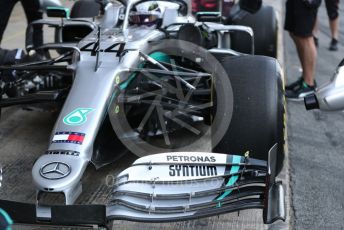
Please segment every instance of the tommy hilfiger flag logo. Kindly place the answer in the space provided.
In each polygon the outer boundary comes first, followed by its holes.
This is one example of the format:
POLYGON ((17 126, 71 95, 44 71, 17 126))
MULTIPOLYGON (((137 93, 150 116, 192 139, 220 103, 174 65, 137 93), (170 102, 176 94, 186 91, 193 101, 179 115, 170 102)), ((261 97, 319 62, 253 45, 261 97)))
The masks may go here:
POLYGON ((70 132, 56 132, 53 138, 52 143, 70 143, 82 145, 83 141, 84 141, 85 135, 84 133, 70 132))

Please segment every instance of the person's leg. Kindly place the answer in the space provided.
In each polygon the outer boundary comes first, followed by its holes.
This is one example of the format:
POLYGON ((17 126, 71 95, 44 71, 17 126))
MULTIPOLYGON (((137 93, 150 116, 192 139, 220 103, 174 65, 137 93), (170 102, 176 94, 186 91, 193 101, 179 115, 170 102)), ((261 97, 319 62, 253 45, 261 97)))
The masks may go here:
POLYGON ((331 20, 329 21, 330 25, 330 27, 332 38, 336 38, 334 39, 338 40, 339 36, 338 37, 339 33, 338 31, 339 29, 339 17, 335 18, 337 19, 331 20))
MULTIPOLYGON (((297 40, 295 40, 295 37, 292 32, 289 32, 289 34, 293 41, 295 45, 297 52, 299 58, 300 56, 302 55, 302 51, 300 46, 298 45, 297 44, 297 40)), ((299 59, 301 63, 300 57, 299 59)))
POLYGON ((290 34, 296 46, 303 71, 303 78, 305 83, 310 86, 314 86, 314 78, 316 67, 317 54, 317 50, 313 40, 312 36, 307 37, 303 37, 297 36, 291 33, 292 34, 290 34))
MULTIPOLYGON (((293 31, 297 22, 295 21, 294 8, 295 1, 293 0, 288 0, 286 3, 286 5, 285 10, 286 8, 285 20, 284 29, 288 31, 292 39, 293 39, 292 32, 290 31, 293 31)), ((302 76, 298 76, 298 79, 294 80, 290 83, 285 86, 285 90, 287 91, 290 90, 294 90, 294 89, 299 87, 300 84, 302 84, 303 80, 302 76)), ((299 56, 300 51, 297 46, 296 47, 299 56)))
POLYGON ((305 37, 300 36, 290 33, 290 37, 291 36, 295 44, 298 54, 299 59, 303 70, 302 72, 302 76, 292 87, 286 88, 285 95, 287 99, 294 100, 303 100, 303 98, 312 93, 313 93, 316 87, 316 83, 314 78, 315 74, 317 58, 317 50, 315 45, 314 40, 312 35, 305 37))
MULTIPOLYGON (((297 22, 295 21, 294 12, 294 7, 295 1, 293 0, 287 0, 285 6, 285 14, 284 29, 290 33, 292 33, 289 31, 293 31, 297 22)), ((285 87, 286 90, 291 90, 298 86, 302 80, 302 78, 298 78, 297 80, 292 80, 294 81, 287 85, 285 87)), ((298 50, 297 50, 298 52, 300 51, 298 50)))
POLYGON ((8 22, 9 19, 14 6, 16 4, 17 0, 0 0, 0 46, 3 36, 4 32, 7 26, 8 22))
POLYGON ((298 55, 303 71, 301 79, 296 82, 292 87, 286 88, 286 97, 294 100, 300 100, 304 97, 313 92, 316 84, 314 79, 317 56, 317 52, 313 37, 313 30, 316 22, 317 14, 317 8, 310 8, 305 4, 301 1, 297 0, 287 0, 293 2, 293 7, 289 8, 286 12, 286 18, 290 18, 291 23, 286 24, 285 29, 289 31, 290 35, 294 42, 297 50, 298 55))
MULTIPOLYGON (((36 20, 42 19, 43 15, 42 16, 42 12, 40 12, 40 5, 39 0, 21 0, 21 3, 24 9, 26 16, 28 24, 36 20)), ((43 44, 43 31, 41 26, 36 28, 33 36, 34 46, 37 47, 43 44)))
POLYGON ((338 39, 339 20, 339 0, 325 0, 326 8, 329 20, 329 22, 332 38, 338 39))
POLYGON ((329 20, 329 24, 332 38, 329 49, 332 50, 338 50, 337 43, 338 43, 339 33, 339 0, 325 0, 327 12, 329 20))

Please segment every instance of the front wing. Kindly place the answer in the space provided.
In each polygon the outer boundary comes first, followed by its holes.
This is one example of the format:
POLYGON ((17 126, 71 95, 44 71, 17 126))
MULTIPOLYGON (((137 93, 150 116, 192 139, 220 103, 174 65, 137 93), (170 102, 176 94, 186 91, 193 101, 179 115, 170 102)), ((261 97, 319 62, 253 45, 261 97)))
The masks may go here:
POLYGON ((144 222, 166 222, 187 220, 223 214, 248 209, 263 209, 263 223, 270 224, 277 220, 285 220, 284 190, 281 182, 275 182, 275 172, 277 144, 269 152, 269 158, 268 162, 250 158, 248 153, 243 156, 209 153, 164 153, 143 157, 135 161, 130 168, 123 171, 113 182, 114 188, 108 205, 67 205, 45 207, 10 201, 1 200, 0 205, 13 219, 17 223, 65 225, 91 225, 106 226, 110 220, 124 220, 144 222))

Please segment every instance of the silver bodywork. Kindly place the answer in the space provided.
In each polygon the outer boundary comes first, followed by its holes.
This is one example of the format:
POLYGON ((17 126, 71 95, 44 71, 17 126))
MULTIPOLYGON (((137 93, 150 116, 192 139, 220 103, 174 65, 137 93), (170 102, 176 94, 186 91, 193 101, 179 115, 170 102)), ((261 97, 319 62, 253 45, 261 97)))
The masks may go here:
MULTIPOLYGON (((176 7, 166 8, 162 18, 162 24, 165 30, 158 29, 154 26, 144 26, 130 25, 128 18, 131 8, 142 0, 128 0, 126 7, 119 2, 113 2, 106 5, 103 15, 94 21, 85 19, 48 21, 37 21, 33 24, 45 24, 59 29, 54 44, 45 44, 41 47, 34 47, 28 44, 28 48, 40 50, 51 49, 56 50, 67 49, 69 54, 73 54, 73 61, 68 60, 69 65, 63 70, 73 70, 73 83, 51 134, 49 147, 45 153, 37 159, 32 169, 32 177, 37 190, 37 203, 31 204, 0 200, 0 207, 11 212, 18 223, 40 223, 70 225, 88 224, 104 226, 111 220, 119 219, 148 222, 178 221, 217 215, 252 208, 263 209, 263 222, 269 224, 277 220, 285 220, 284 192, 282 184, 276 181, 277 143, 269 150, 267 161, 252 159, 249 152, 242 156, 201 152, 172 152, 153 155, 148 151, 136 154, 143 157, 135 161, 131 167, 123 171, 109 186, 113 187, 109 205, 73 205, 82 191, 81 180, 87 166, 92 163, 98 168, 103 166, 103 162, 99 163, 94 156, 99 154, 95 148, 98 136, 107 116, 116 111, 117 107, 112 108, 116 99, 123 99, 119 96, 122 85, 127 84, 130 74, 145 61, 160 67, 160 69, 143 69, 143 71, 164 71, 174 76, 176 84, 184 84, 189 90, 185 98, 180 99, 184 104, 188 103, 187 97, 196 96, 188 93, 196 89, 197 83, 192 84, 177 75, 175 69, 171 71, 158 61, 150 57, 154 44, 159 43, 157 50, 161 52, 161 46, 167 44, 162 42, 171 32, 176 34, 181 25, 189 23, 207 27, 211 33, 217 35, 217 41, 210 50, 201 49, 206 57, 213 53, 235 56, 244 55, 230 49, 230 33, 234 31, 246 32, 252 39, 252 53, 254 53, 253 32, 249 27, 226 25, 219 23, 197 22, 191 13, 191 1, 182 2, 189 9, 182 14, 176 7), (63 26, 75 26, 74 24, 94 30, 78 43, 63 43, 63 26), (66 205, 45 203, 42 197, 63 194, 66 205)), ((222 68, 215 58, 207 60, 196 52, 199 47, 193 44, 181 45, 181 40, 175 40, 169 48, 184 54, 187 46, 191 46, 191 59, 188 55, 182 56, 198 65, 205 63, 213 68, 205 69, 205 73, 171 64, 172 68, 180 69, 196 82, 205 76, 212 80, 209 76, 224 76, 225 81, 216 79, 210 86, 216 88, 216 97, 222 97, 225 105, 216 107, 230 107, 232 95, 219 92, 232 90, 229 79, 224 71, 216 70, 222 68)), ((231 120, 231 110, 216 110, 221 116, 231 120)), ((124 137, 120 137, 116 130, 116 122, 112 126, 118 138, 126 139, 130 134, 123 132, 124 137)), ((226 120, 218 121, 214 118, 213 123, 225 127, 226 120)), ((169 84, 166 81, 156 81, 153 76, 153 83, 169 84)), ((48 65, 49 71, 59 65, 48 65)), ((110 151, 118 155, 116 146, 110 151)), ((198 108, 205 104, 191 105, 198 108)), ((217 130, 211 135, 216 136, 217 130)))
MULTIPOLYGON (((115 78, 120 74, 127 71, 132 67, 138 66, 139 60, 139 52, 145 52, 149 47, 149 41, 159 40, 164 38, 165 34, 159 30, 147 27, 130 26, 128 23, 128 16, 131 8, 138 0, 128 1, 128 5, 125 12, 123 25, 120 27, 114 27, 109 25, 117 25, 119 14, 119 9, 124 7, 117 2, 108 6, 104 16, 104 20, 99 22, 101 27, 100 44, 100 49, 105 49, 116 43, 125 43, 124 50, 129 50, 123 57, 117 57, 115 53, 99 53, 99 66, 96 68, 97 56, 91 56, 89 51, 79 51, 79 60, 70 67, 75 69, 75 75, 74 82, 67 99, 59 116, 52 132, 51 143, 48 148, 48 152, 77 152, 79 156, 62 154, 43 154, 35 163, 32 170, 33 179, 37 189, 37 193, 44 192, 65 193, 65 204, 73 204, 82 191, 81 180, 83 174, 87 166, 91 161, 93 153, 93 145, 98 132, 102 124, 107 112, 111 97, 119 82, 115 83, 115 78), (42 176, 42 168, 53 162, 59 162, 67 165, 71 168, 71 172, 66 176, 62 178, 53 180, 42 176), (67 115, 79 108, 84 108, 92 110, 87 116, 89 122, 76 126, 67 125, 63 120, 67 115), (82 144, 70 143, 56 143, 53 141, 55 136, 62 132, 65 133, 73 133, 84 134, 84 138, 82 144)), ((211 23, 207 23, 207 26, 215 30, 220 38, 227 38, 229 32, 237 30, 243 31, 253 36, 253 32, 250 28, 241 26, 226 26, 221 24, 211 23)), ((175 23, 185 23, 196 22, 191 13, 190 1, 187 1, 189 8, 187 15, 175 17, 168 16, 164 17, 163 25, 167 25, 175 23)), ((97 29, 80 42, 77 46, 79 50, 88 43, 96 41, 97 37, 97 29)), ((225 39, 219 39, 218 48, 210 51, 215 52, 230 53, 236 55, 240 55, 230 51, 223 41, 225 39)), ((177 15, 176 9, 167 9, 168 14, 177 15)))
POLYGON ((321 110, 330 111, 334 111, 343 110, 344 108, 344 66, 339 66, 330 82, 329 82, 317 89, 315 95, 310 96, 310 98, 316 98, 316 101, 318 105, 316 107, 320 108, 321 110))
MULTIPOLYGON (((239 167, 232 167, 229 171, 226 164, 231 164, 235 165, 240 162, 244 162, 244 157, 234 156, 229 156, 224 154, 189 152, 182 152, 164 153, 143 157, 135 161, 132 166, 119 174, 115 182, 115 188, 113 192, 111 202, 107 209, 107 215, 109 219, 121 219, 141 221, 148 220, 154 222, 168 221, 190 219, 197 217, 207 216, 207 210, 211 212, 215 210, 237 208, 236 206, 245 205, 245 196, 236 198, 231 198, 231 196, 235 196, 234 192, 238 189, 244 190, 259 184, 245 185, 239 186, 235 180, 235 175, 239 172, 239 167), (226 176, 234 176, 225 184, 226 176), (139 192, 136 187, 140 187, 139 192)), ((285 211, 284 202, 276 202, 276 212, 282 220, 285 216, 285 211)), ((278 185, 277 188, 281 194, 279 194, 279 199, 284 197, 283 192, 282 185, 278 185)), ((264 165, 267 164, 261 160, 251 164, 264 165)), ((270 150, 270 155, 274 154, 275 147, 270 150)), ((268 222, 276 217, 270 216, 268 222)), ((254 195, 249 197, 254 199, 254 195)))
MULTIPOLYGON (((108 105, 116 85, 115 78, 117 75, 133 66, 137 65, 139 58, 137 50, 143 50, 149 40, 154 40, 163 36, 162 32, 140 29, 140 34, 137 33, 138 28, 130 28, 125 31, 126 35, 119 30, 115 29, 104 31, 107 35, 102 38, 106 37, 106 41, 101 43, 102 46, 107 47, 114 43, 122 42, 126 42, 126 47, 135 50, 130 52, 121 59, 114 54, 106 54, 106 57, 101 57, 101 63, 97 71, 94 71, 96 61, 96 57, 89 54, 89 52, 81 52, 80 57, 80 61, 75 65, 76 73, 73 85, 68 97, 53 130, 51 140, 57 131, 85 133, 86 135, 82 145, 70 143, 52 143, 49 147, 48 151, 60 150, 69 151, 78 151, 80 154, 77 158, 73 156, 49 155, 42 155, 36 162, 32 171, 34 182, 39 190, 59 192, 64 192, 66 196, 66 204, 72 204, 81 192, 80 181, 84 171, 91 160, 93 153, 93 144, 99 129, 107 113, 108 105), (44 178, 39 175, 39 171, 42 166, 53 161, 58 161, 68 164, 72 169, 72 173, 67 177, 58 180, 49 180, 44 178), (64 117, 77 108, 92 108, 94 111, 87 116, 91 121, 79 126, 72 126, 66 125, 63 121, 64 117), (143 40, 141 35, 146 36, 143 40)), ((93 36, 91 35, 79 44, 81 46, 93 40, 93 36)))
MULTIPOLYGON (((87 209, 92 212, 82 210, 77 214, 71 212, 79 207, 74 205, 63 206, 63 210, 75 218, 73 224, 85 223, 83 216, 88 219, 98 216, 98 212, 103 212, 103 221, 120 220, 126 220, 144 222, 166 222, 187 220, 217 215, 251 208, 264 209, 263 216, 264 223, 269 224, 279 220, 285 220, 286 215, 284 199, 284 191, 281 183, 275 181, 274 167, 277 154, 277 143, 269 152, 269 158, 268 162, 249 158, 249 156, 240 156, 201 152, 179 152, 163 153, 139 158, 128 168, 120 173, 113 181, 109 181, 114 188, 108 205, 99 210, 93 205, 78 206, 83 209, 87 209)), ((58 222, 62 220, 65 224, 63 212, 56 213, 59 208, 46 206, 37 208, 35 220, 58 222)))

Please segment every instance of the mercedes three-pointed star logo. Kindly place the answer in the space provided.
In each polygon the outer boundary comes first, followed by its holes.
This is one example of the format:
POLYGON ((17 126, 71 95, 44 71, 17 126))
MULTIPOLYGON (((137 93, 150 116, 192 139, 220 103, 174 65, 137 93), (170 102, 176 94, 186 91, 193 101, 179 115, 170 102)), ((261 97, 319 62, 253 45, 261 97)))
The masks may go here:
POLYGON ((44 178, 51 180, 54 180, 61 179, 69 175, 71 171, 71 167, 67 164, 62 162, 50 162, 52 163, 45 164, 40 170, 40 175, 44 178))

